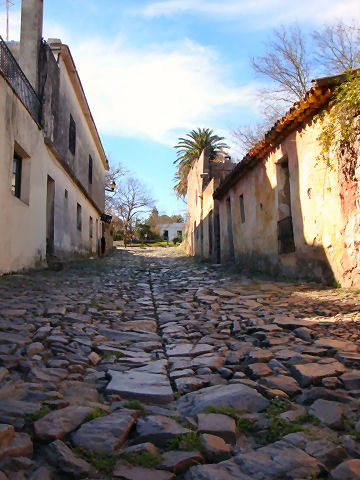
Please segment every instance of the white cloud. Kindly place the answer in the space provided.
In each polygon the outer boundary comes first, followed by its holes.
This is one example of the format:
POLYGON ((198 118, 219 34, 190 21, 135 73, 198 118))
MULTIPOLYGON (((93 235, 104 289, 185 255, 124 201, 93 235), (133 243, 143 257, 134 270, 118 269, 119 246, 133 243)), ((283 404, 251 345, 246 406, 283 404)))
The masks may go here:
POLYGON ((149 46, 144 49, 130 49, 119 42, 92 39, 75 46, 72 51, 86 93, 96 122, 102 132, 117 135, 138 136, 146 136, 161 142, 172 144, 177 136, 176 130, 185 130, 202 126, 215 126, 224 122, 219 119, 226 114, 236 114, 241 115, 241 111, 252 111, 255 107, 254 97, 256 88, 252 84, 242 87, 234 87, 226 78, 226 68, 217 57, 214 51, 188 40, 178 44, 168 44, 164 46, 149 46))
POLYGON ((150 3, 139 11, 144 15, 150 17, 175 15, 187 12, 197 12, 204 15, 211 15, 216 16, 220 19, 226 19, 240 21, 246 17, 252 23, 252 27, 263 28, 291 21, 308 22, 312 24, 317 24, 340 19, 351 21, 355 18, 360 16, 360 2, 356 0, 316 0, 305 0, 298 2, 283 0, 256 0, 256 2, 247 0, 166 0, 150 3))

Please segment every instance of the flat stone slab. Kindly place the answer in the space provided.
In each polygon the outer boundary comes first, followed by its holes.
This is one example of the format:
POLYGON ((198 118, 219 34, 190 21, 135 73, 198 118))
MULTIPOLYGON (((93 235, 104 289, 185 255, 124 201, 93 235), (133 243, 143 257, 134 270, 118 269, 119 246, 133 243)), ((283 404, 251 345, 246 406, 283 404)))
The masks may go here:
POLYGON ((146 442, 150 442, 158 446, 164 447, 167 441, 179 435, 190 433, 190 430, 185 428, 173 419, 173 418, 162 415, 151 415, 138 419, 136 428, 137 434, 136 441, 139 443, 146 442))
POLYGON ((194 357, 205 354, 213 352, 214 348, 212 345, 204 344, 199 344, 195 345, 187 343, 181 344, 173 344, 166 347, 166 355, 175 357, 177 356, 184 357, 182 356, 190 357, 194 357))
POLYGON ((265 480, 283 480, 287 478, 295 479, 316 478, 320 471, 320 466, 318 461, 300 449, 291 445, 284 441, 279 441, 270 445, 263 447, 251 452, 238 455, 233 458, 234 462, 240 466, 241 470, 253 478, 265 480))
POLYGON ((37 438, 44 440, 53 440, 61 438, 78 427, 84 420, 87 415, 91 413, 92 409, 88 407, 83 407, 72 406, 54 411, 46 415, 34 423, 34 430, 37 438))
POLYGON ((126 440, 130 430, 137 418, 137 412, 124 409, 102 417, 99 417, 83 424, 72 436, 72 443, 78 447, 83 447, 91 451, 98 453, 104 453, 111 454, 122 446, 126 440))
POLYGON ((137 369, 132 371, 120 372, 112 370, 108 370, 108 374, 111 376, 111 380, 106 388, 106 392, 118 394, 125 398, 136 399, 147 402, 146 401, 158 403, 167 403, 173 401, 173 394, 167 375, 150 373, 143 371, 136 371, 137 369))
POLYGON ((229 385, 217 385, 186 394, 177 400, 177 407, 182 416, 192 415, 196 415, 209 406, 220 406, 238 408, 245 410, 249 409, 254 412, 259 412, 265 409, 270 402, 254 389, 244 384, 231 384, 229 385))
POLYGON ((71 449, 64 444, 61 440, 57 440, 48 445, 46 452, 46 456, 50 463, 51 463, 58 468, 63 472, 70 475, 72 477, 78 478, 82 478, 87 477, 91 470, 91 466, 84 460, 74 455, 71 449))
POLYGON ((344 365, 336 361, 335 362, 326 364, 314 363, 301 364, 297 365, 293 365, 291 369, 294 376, 301 386, 305 387, 323 378, 337 376, 344 373, 345 369, 344 365))
POLYGON ((198 429, 199 433, 206 433, 214 435, 222 438, 226 443, 235 444, 236 442, 236 424, 234 419, 226 415, 220 414, 211 413, 209 414, 198 414, 198 429))
POLYGON ((106 329, 100 329, 98 334, 105 336, 108 340, 132 341, 136 342, 143 341, 159 341, 159 336, 155 333, 145 332, 147 333, 134 332, 136 333, 130 332, 125 332, 116 330, 106 329))
POLYGON ((276 324, 284 328, 293 329, 300 327, 306 327, 310 329, 315 326, 318 322, 313 319, 308 319, 302 318, 304 319, 291 318, 279 317, 281 318, 276 318, 272 321, 276 324))
POLYGON ((143 467, 133 466, 122 461, 120 461, 115 467, 113 474, 113 478, 118 478, 124 480, 171 480, 175 479, 175 474, 173 473, 162 470, 156 470, 144 468, 143 467))
POLYGON ((166 452, 162 455, 162 459, 161 463, 157 467, 157 468, 170 471, 176 473, 180 473, 185 470, 194 465, 204 463, 204 459, 200 452, 194 451, 182 451, 175 450, 166 452))
POLYGON ((239 466, 232 461, 231 460, 227 460, 214 465, 210 464, 198 466, 191 467, 185 476, 185 480, 248 480, 252 480, 255 478, 253 476, 249 476, 241 471, 239 466))
POLYGON ((0 332, 0 344, 2 343, 6 343, 15 344, 20 346, 24 346, 31 343, 31 339, 30 337, 19 334, 7 332, 0 332))

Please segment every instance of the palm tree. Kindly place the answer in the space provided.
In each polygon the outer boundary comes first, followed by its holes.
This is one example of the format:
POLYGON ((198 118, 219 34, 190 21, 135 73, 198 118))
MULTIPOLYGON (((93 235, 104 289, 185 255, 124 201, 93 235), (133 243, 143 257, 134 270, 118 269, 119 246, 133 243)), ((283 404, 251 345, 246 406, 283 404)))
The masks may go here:
POLYGON ((187 190, 187 177, 190 170, 195 161, 199 158, 203 150, 205 149, 209 152, 210 160, 215 159, 218 153, 222 153, 225 149, 230 148, 223 142, 224 138, 214 134, 213 130, 206 128, 198 128, 197 130, 193 130, 184 137, 186 138, 180 137, 178 143, 175 147, 177 150, 177 158, 174 162, 177 166, 177 170, 174 179, 177 182, 174 188, 177 198, 184 198, 187 190))

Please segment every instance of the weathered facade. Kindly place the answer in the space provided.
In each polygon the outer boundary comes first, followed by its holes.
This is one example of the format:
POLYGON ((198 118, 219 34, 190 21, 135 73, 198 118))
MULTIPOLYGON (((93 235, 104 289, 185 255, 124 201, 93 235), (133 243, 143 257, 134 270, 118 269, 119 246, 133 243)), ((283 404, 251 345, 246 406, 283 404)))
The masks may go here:
POLYGON ((191 255, 198 255, 213 259, 215 261, 220 261, 220 243, 219 218, 217 206, 213 198, 213 193, 220 183, 234 167, 229 157, 219 155, 216 160, 210 160, 208 152, 204 150, 199 158, 194 164, 188 175, 188 185, 187 196, 188 208, 184 246, 186 252, 191 255))
POLYGON ((55 256, 60 259, 95 254, 99 251, 101 237, 107 230, 103 221, 105 172, 108 168, 107 160, 78 75, 68 47, 57 40, 42 41, 42 0, 23 0, 22 7, 21 38, 19 44, 1 42, 0 67, 0 200, 2 214, 0 218, 0 273, 15 271, 46 265, 46 261, 55 256))
MULTIPOLYGON (((243 159, 214 191, 211 210, 204 208, 197 221, 203 238, 201 242, 195 234, 194 254, 208 255, 200 247, 207 244, 210 238, 206 224, 213 214, 219 218, 220 254, 218 259, 222 262, 236 262, 249 269, 292 278, 305 278, 328 282, 338 281, 344 287, 360 288, 360 216, 359 193, 360 163, 357 167, 354 181, 346 181, 336 159, 332 163, 334 168, 329 168, 324 162, 319 161, 320 147, 318 139, 321 127, 321 121, 314 122, 314 115, 327 106, 334 84, 334 77, 316 81, 303 100, 296 103, 243 159)), ((196 184, 190 175, 189 182, 196 184)), ((190 174, 195 175, 196 166, 190 174)), ((192 205, 190 200, 190 209, 196 211, 192 205)))

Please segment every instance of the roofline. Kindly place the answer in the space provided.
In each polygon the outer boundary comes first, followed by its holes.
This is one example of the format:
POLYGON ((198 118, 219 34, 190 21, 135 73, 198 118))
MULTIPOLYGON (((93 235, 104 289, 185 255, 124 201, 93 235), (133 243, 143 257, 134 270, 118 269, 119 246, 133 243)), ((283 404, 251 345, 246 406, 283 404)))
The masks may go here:
POLYGON ((52 49, 56 49, 58 53, 62 54, 64 62, 72 84, 84 115, 100 155, 105 170, 109 170, 109 165, 101 140, 94 120, 77 70, 68 45, 61 43, 50 43, 49 45, 52 49))
MULTIPOLYGON (((313 79, 311 88, 307 91, 302 100, 295 102, 285 114, 275 122, 274 126, 266 132, 264 136, 243 158, 225 178, 213 194, 214 199, 221 200, 232 186, 272 150, 281 143, 285 136, 298 127, 307 118, 325 107, 328 103, 333 93, 334 88, 348 79, 349 75, 346 73, 313 79)), ((351 73, 359 73, 360 69, 355 69, 351 73)))

